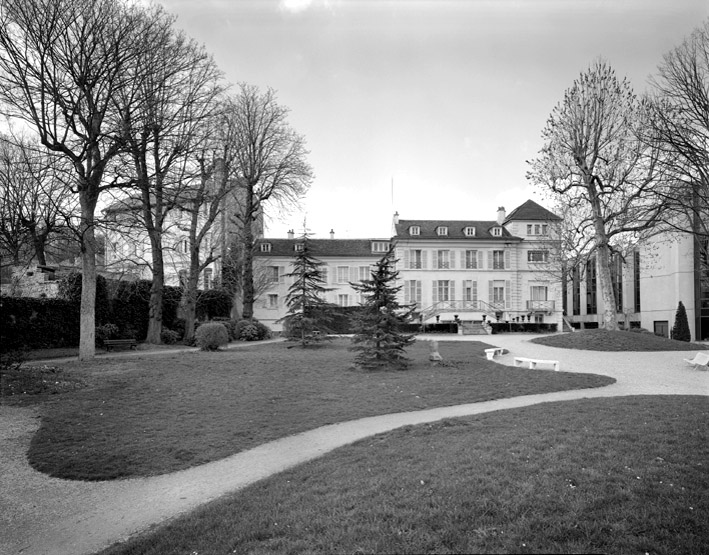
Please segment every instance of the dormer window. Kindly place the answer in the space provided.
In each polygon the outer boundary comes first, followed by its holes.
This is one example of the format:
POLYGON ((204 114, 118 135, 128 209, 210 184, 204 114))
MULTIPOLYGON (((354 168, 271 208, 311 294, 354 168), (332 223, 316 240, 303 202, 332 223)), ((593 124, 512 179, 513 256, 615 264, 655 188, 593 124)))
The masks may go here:
POLYGON ((409 234, 413 236, 417 236, 420 235, 420 226, 410 226, 409 229, 409 234))
POLYGON ((476 234, 476 228, 472 226, 469 226, 464 228, 464 235, 470 237, 475 236, 476 234))
POLYGON ((492 235, 498 237, 502 236, 502 228, 500 227, 493 227, 491 231, 492 235))
POLYGON ((384 241, 373 241, 372 244, 372 252, 379 253, 383 253, 388 251, 389 249, 389 243, 384 241))
POLYGON ((436 230, 438 236, 447 236, 448 234, 448 227, 446 226, 438 226, 436 230))
POLYGON ((295 252, 301 252, 304 250, 304 246, 302 243, 298 243, 294 245, 294 248, 295 252))
POLYGON ((260 251, 265 253, 270 252, 272 247, 271 243, 261 243, 260 246, 260 251))

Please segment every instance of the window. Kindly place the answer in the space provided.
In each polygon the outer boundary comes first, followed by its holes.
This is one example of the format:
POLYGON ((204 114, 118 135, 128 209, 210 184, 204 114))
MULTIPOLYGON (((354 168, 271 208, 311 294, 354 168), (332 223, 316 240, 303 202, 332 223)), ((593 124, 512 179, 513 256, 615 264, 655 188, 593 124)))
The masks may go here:
POLYGON ((527 258, 528 262, 533 263, 548 263, 549 253, 547 250, 531 250, 527 252, 527 258))
POLYGON ((279 281, 279 267, 277 266, 268 266, 267 269, 267 279, 269 283, 278 283, 279 281))
POLYGON ((419 249, 414 249, 405 251, 405 267, 408 269, 420 269, 424 268, 424 262, 425 256, 423 251, 419 249))
POLYGON ((271 249, 272 247, 270 243, 261 243, 260 246, 260 251, 263 252, 271 252, 271 249))
POLYGON ((616 312, 623 312, 623 288, 622 284, 623 276, 623 261, 621 256, 613 255, 611 262, 611 277, 612 287, 614 295, 616 307, 616 312))
POLYGON ((380 241, 373 241, 372 244, 372 252, 379 252, 383 253, 388 251, 389 249, 389 244, 388 242, 380 241))
POLYGON ((212 280, 213 271, 209 268, 206 268, 203 273, 204 285, 204 289, 207 290, 212 289, 213 285, 212 280))
POLYGON ((450 260, 450 250, 438 250, 437 253, 437 266, 436 264, 437 269, 448 269, 451 267, 450 260))
POLYGON ((472 280, 465 280, 463 283, 463 296, 465 301, 477 302, 478 298, 477 297, 477 282, 472 280))
POLYGON ((187 270, 179 270, 178 275, 179 283, 181 287, 185 287, 187 286, 188 278, 188 274, 187 270))
POLYGON ((505 259, 504 254, 505 254, 503 250, 496 250, 492 252, 492 262, 493 260, 492 269, 505 269, 505 259))
POLYGON ((416 304, 417 307, 420 307, 421 303, 421 280, 408 280, 405 282, 404 293, 404 300, 405 304, 416 304))
POLYGON ((302 243, 298 243, 294 245, 294 251, 297 252, 301 252, 304 250, 304 246, 302 243))
POLYGON ((446 226, 439 226, 438 228, 437 226, 436 232, 438 236, 447 236, 448 234, 448 227, 446 226))
MULTIPOLYGON (((337 274, 336 275, 338 283, 349 283, 349 266, 338 266, 336 270, 337 274)), ((342 306, 347 306, 346 304, 342 306)))
POLYGON ((580 286, 580 270, 578 266, 573 269, 572 278, 572 315, 580 315, 580 305, 581 301, 580 286))
POLYGON ((359 279, 360 281, 367 280, 371 279, 371 275, 370 268, 369 266, 360 266, 359 269, 359 279))
POLYGON ((277 309, 278 307, 278 295, 276 294, 269 294, 267 298, 267 307, 270 309, 277 309))
POLYGON ((476 228, 472 226, 469 226, 464 228, 464 235, 470 237, 475 236, 476 234, 476 228))
POLYGON ((548 235, 548 224, 527 224, 526 228, 527 228, 527 236, 538 235, 548 235))
POLYGON ((349 305, 349 295, 347 294, 339 294, 338 297, 338 305, 344 307, 350 306, 349 305))
POLYGON ((481 269, 482 265, 482 252, 475 250, 465 250, 465 269, 481 269))
POLYGON ((413 236, 417 236, 420 235, 420 226, 410 226, 409 230, 409 234, 413 236))
POLYGON ((530 287, 530 300, 535 301, 548 301, 548 287, 546 286, 534 285, 530 287))
POLYGON ((441 280, 435 281, 432 282, 433 286, 433 303, 444 301, 448 301, 453 300, 453 282, 448 280, 441 280))
POLYGON ((500 227, 495 227, 493 228, 492 228, 491 232, 493 236, 502 236, 502 228, 500 227))
POLYGON ((587 307, 586 314, 597 314, 597 284, 596 265, 595 260, 591 260, 586 265, 587 307))
POLYGON ((186 239, 181 239, 178 246, 178 250, 180 253, 187 254, 189 251, 189 241, 186 239))
POLYGON ((505 297, 505 281, 492 281, 492 293, 491 302, 498 304, 502 303, 504 307, 505 297))
POLYGON ((640 291, 640 254, 637 250, 633 253, 634 263, 633 273, 634 291, 634 312, 638 313, 641 312, 640 291))

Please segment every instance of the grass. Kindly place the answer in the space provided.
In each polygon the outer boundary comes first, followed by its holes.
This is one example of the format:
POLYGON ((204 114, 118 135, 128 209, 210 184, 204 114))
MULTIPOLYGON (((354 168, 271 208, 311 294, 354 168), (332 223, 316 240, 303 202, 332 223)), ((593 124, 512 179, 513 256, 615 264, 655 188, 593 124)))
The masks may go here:
POLYGON ((533 342, 552 347, 582 350, 603 351, 699 351, 708 349, 706 345, 679 341, 657 336, 649 332, 631 331, 609 331, 602 329, 595 329, 571 333, 550 335, 532 339, 533 342))
POLYGON ((103 551, 103 555, 211 554, 222 553, 604 553, 708 554, 709 522, 709 408, 706 397, 640 396, 636 397, 593 399, 540 405, 395 430, 337 450, 325 456, 231 494, 154 531, 103 551))
POLYGON ((3 365, 0 369, 0 403, 6 403, 20 406, 37 403, 48 400, 55 395, 80 389, 85 386, 84 382, 74 374, 55 366, 43 365, 3 365))
POLYGON ((485 359, 483 342, 440 342, 439 349, 445 364, 431 367, 427 342, 418 342, 407 351, 413 362, 409 371, 367 373, 352 368, 353 353, 347 351, 350 341, 339 340, 319 348, 288 349, 285 342, 213 353, 193 352, 152 357, 126 357, 66 365, 89 385, 85 389, 65 394, 41 406, 41 426, 32 440, 28 455, 32 467, 55 477, 84 480, 101 480, 166 473, 216 460, 270 441, 327 424, 386 413, 408 411, 545 392, 603 386, 615 380, 602 376, 505 367, 485 359))

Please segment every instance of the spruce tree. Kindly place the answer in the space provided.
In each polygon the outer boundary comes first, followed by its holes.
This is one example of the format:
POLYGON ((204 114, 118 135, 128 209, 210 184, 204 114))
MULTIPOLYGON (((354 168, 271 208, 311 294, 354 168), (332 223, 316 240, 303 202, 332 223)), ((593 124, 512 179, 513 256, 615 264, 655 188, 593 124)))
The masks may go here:
POLYGON ((681 300, 679 301, 674 324, 671 335, 672 339, 688 342, 691 342, 691 335, 686 310, 681 300))
POLYGON ((323 263, 313 255, 308 233, 304 230, 299 240, 300 249, 296 251, 293 263, 293 271, 285 275, 293 278, 293 282, 288 291, 286 298, 287 314, 282 320, 287 337, 298 340, 303 347, 326 338, 331 331, 330 326, 332 319, 331 306, 321 296, 332 289, 325 287, 325 273, 323 269, 323 263))
POLYGON ((357 291, 364 295, 365 301, 354 323, 353 351, 358 351, 355 361, 358 366, 368 369, 405 369, 409 361, 405 356, 405 347, 415 342, 413 335, 399 332, 400 325, 408 321, 415 305, 401 306, 396 297, 402 286, 396 286, 398 272, 394 268, 395 264, 393 247, 376 263, 376 267, 371 273, 371 279, 349 284, 357 291))

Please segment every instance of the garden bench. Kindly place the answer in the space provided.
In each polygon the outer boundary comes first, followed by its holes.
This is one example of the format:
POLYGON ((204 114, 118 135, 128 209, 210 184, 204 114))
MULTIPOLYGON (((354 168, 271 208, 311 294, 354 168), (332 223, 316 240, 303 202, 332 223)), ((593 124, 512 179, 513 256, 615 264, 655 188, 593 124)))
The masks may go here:
POLYGON ((548 365, 552 365, 555 371, 559 371, 559 361, 553 360, 548 360, 534 359, 522 357, 514 357, 514 365, 517 367, 521 366, 524 363, 528 363, 530 369, 536 369, 536 366, 540 364, 548 365))
POLYGON ((106 351, 110 351, 114 348, 123 348, 136 349, 137 343, 135 339, 109 339, 103 341, 106 351))
POLYGON ((487 348, 489 349, 485 349, 485 352, 488 360, 493 360, 495 356, 502 355, 504 349, 502 348, 487 348))
POLYGON ((684 361, 696 368, 700 366, 709 367, 709 354, 705 353, 697 353, 694 358, 695 359, 690 360, 685 358, 684 361))

